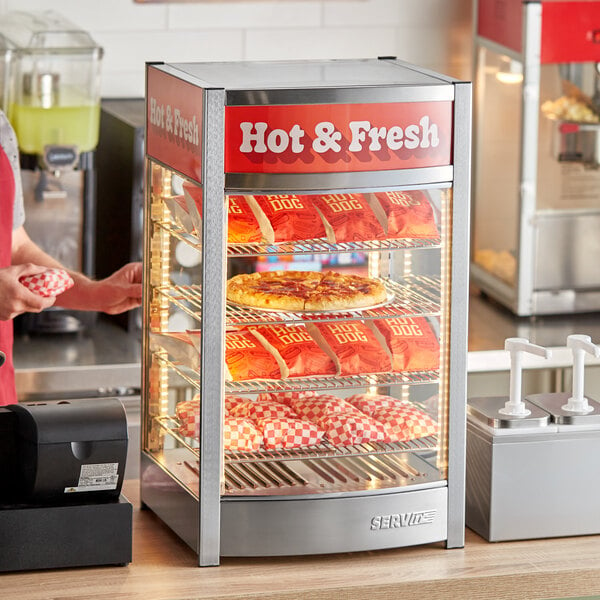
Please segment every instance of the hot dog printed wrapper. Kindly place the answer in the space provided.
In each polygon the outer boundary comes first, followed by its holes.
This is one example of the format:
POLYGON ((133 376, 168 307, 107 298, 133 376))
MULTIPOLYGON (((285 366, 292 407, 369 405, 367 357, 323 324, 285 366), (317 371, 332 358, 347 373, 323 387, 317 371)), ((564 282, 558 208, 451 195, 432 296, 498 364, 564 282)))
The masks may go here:
POLYGON ((233 195, 228 197, 228 243, 235 244, 239 244, 260 243, 268 239, 264 234, 258 221, 255 215, 244 196, 233 195))
POLYGON ((328 240, 332 242, 355 242, 385 239, 385 232, 366 199, 362 194, 329 194, 320 196, 304 196, 302 197, 312 199, 324 222, 328 240))
POLYGON ((361 321, 346 321, 348 322, 314 323, 308 323, 306 326, 311 335, 319 345, 332 359, 341 375, 357 375, 370 373, 387 372, 391 371, 391 362, 388 353, 381 345, 371 330, 361 321))
POLYGON ((284 377, 305 377, 323 375, 337 375, 337 368, 331 359, 319 346, 311 336, 304 325, 278 326, 274 325, 253 327, 249 331, 273 354, 277 361, 284 377))
POLYGON ((238 381, 260 379, 281 379, 283 375, 277 362, 273 355, 260 343, 258 339, 247 330, 227 332, 225 342, 226 348, 225 355, 226 379, 230 381, 238 381))
POLYGON ((379 341, 388 351, 392 360, 393 370, 397 372, 406 371, 434 370, 439 368, 440 354, 440 349, 437 337, 428 321, 423 317, 407 318, 400 317, 389 319, 381 319, 367 324, 379 341))
POLYGON ((385 230, 387 237, 392 238, 437 238, 440 234, 435 219, 433 208, 426 194, 420 190, 400 191, 378 192, 367 195, 368 202, 385 230))
MULTIPOLYGON (((228 215, 227 236, 228 243, 235 244, 260 243, 266 240, 261 229, 259 223, 244 196, 234 195, 226 197, 228 215)), ((196 235, 201 236, 202 228, 203 200, 202 189, 186 181, 183 185, 185 201, 196 235)))
POLYGON ((268 195, 244 196, 259 223, 263 234, 268 243, 275 243, 324 238, 326 234, 325 228, 322 220, 309 197, 286 194, 280 195, 268 195))
POLYGON ((44 297, 50 297, 57 296, 69 289, 74 285, 74 281, 67 272, 61 269, 51 268, 39 274, 24 276, 19 279, 20 283, 34 293, 44 297))

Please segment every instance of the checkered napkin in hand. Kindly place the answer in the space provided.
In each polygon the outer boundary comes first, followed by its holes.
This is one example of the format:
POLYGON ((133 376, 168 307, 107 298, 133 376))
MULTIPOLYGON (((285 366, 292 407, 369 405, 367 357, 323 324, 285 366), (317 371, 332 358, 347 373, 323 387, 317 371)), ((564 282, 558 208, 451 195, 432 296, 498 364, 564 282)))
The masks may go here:
POLYGON ((41 273, 33 275, 20 277, 19 281, 32 292, 45 297, 57 296, 73 286, 74 282, 67 272, 61 269, 51 268, 41 273))

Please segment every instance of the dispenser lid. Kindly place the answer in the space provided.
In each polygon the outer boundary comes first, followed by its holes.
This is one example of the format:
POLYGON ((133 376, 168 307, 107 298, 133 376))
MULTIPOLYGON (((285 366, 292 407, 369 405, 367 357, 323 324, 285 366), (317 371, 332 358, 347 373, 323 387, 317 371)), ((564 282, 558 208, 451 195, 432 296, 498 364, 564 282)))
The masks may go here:
POLYGON ((525 406, 530 412, 527 416, 520 416, 506 415, 499 412, 505 405, 508 398, 505 396, 497 397, 481 397, 469 398, 467 402, 467 415, 478 420, 487 426, 498 429, 519 429, 528 428, 545 427, 550 424, 550 415, 539 407, 525 400, 524 402, 525 406))
POLYGON ((535 405, 550 413, 553 422, 558 424, 569 425, 596 425, 600 426, 600 403, 587 397, 587 402, 592 411, 588 412, 578 412, 568 411, 563 408, 567 403, 571 394, 567 392, 562 393, 546 393, 534 394, 526 396, 526 400, 535 405))
POLYGON ((32 52, 43 51, 54 51, 58 52, 95 50, 100 49, 98 45, 88 33, 55 11, 32 12, 15 11, 4 14, 0 22, 0 49, 2 47, 32 52))

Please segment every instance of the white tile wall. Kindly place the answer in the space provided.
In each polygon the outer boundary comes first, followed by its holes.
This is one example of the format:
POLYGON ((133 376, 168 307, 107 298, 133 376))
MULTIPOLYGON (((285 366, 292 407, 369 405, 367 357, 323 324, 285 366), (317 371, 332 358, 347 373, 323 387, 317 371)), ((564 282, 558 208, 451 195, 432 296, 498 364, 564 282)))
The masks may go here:
POLYGON ((322 20, 322 2, 309 0, 293 1, 289 0, 283 1, 266 0, 262 2, 234 2, 228 1, 224 2, 172 4, 169 8, 169 27, 176 29, 217 29, 238 28, 243 30, 262 29, 281 29, 310 27, 315 28, 320 27, 322 20))
POLYGON ((266 30, 249 30, 246 35, 246 58, 253 60, 284 59, 361 58, 395 54, 395 29, 391 27, 380 27, 371 27, 367 31, 360 27, 331 29, 327 28, 320 28, 293 30, 278 30, 270 32, 266 30))
MULTIPOLYGON (((105 51, 102 74, 102 96, 107 97, 142 96, 144 91, 144 66, 146 61, 311 59, 326 58, 359 58, 389 55, 462 79, 470 79, 471 49, 471 0, 218 0, 168 4, 158 3, 140 4, 130 0, 103 0, 96 2, 77 0, 53 0, 50 6, 90 32, 105 51)), ((47 0, 0 0, 0 16, 10 10, 38 11, 50 8, 47 0)))

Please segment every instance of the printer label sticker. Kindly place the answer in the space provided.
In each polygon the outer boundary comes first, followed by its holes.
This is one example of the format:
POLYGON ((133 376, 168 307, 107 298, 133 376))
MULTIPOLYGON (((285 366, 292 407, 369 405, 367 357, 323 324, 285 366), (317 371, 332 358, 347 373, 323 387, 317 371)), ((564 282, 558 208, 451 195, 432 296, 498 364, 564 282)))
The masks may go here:
POLYGON ((74 487, 69 487, 65 488, 64 493, 86 492, 97 491, 113 490, 117 488, 118 478, 118 463, 101 463, 99 464, 90 464, 82 465, 79 478, 78 485, 74 487))

